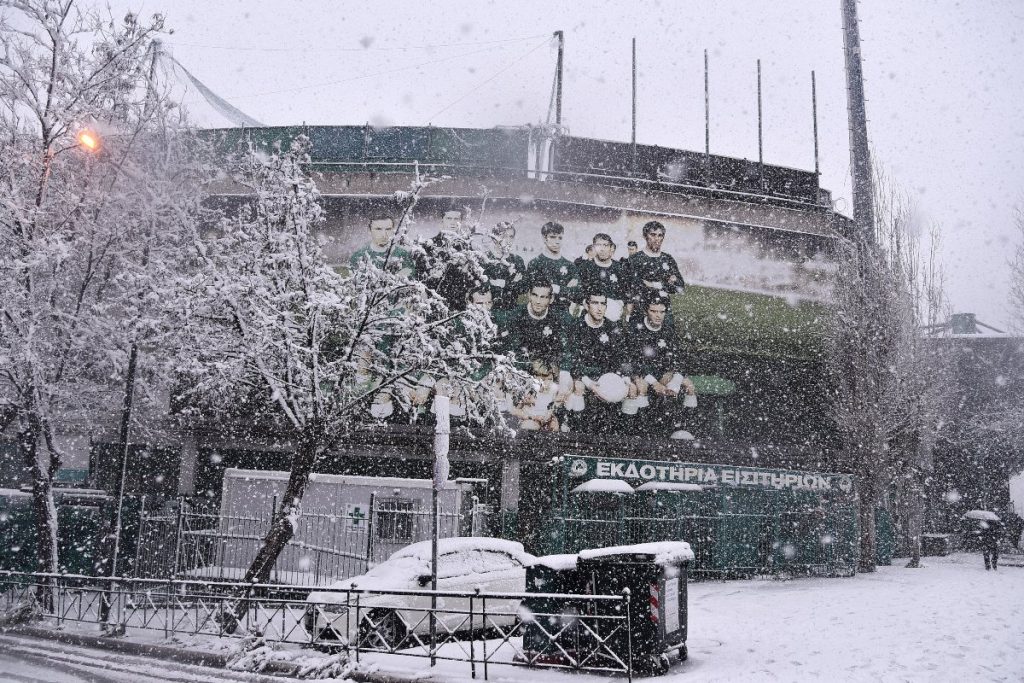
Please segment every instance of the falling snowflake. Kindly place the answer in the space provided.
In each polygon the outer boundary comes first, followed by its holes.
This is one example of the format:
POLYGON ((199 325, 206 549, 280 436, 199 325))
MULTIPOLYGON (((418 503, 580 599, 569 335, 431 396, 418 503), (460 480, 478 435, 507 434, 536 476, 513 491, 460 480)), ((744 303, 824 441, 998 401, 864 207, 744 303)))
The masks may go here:
POLYGON ((658 347, 661 348, 665 348, 667 345, 665 340, 660 338, 657 342, 658 347))
POLYGON ((609 337, 607 333, 603 332, 599 337, 599 341, 603 344, 607 344, 609 341, 609 337))
POLYGON ((549 336, 552 334, 552 330, 549 326, 545 326, 542 331, 543 336, 549 336))

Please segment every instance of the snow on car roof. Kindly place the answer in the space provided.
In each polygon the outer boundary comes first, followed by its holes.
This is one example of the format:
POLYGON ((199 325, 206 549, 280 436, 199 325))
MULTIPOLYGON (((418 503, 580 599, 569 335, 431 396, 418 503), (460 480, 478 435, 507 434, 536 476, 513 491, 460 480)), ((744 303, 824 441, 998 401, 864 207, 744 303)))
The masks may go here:
POLYGON ((591 493, 596 492, 619 493, 631 494, 635 490, 626 482, 619 479, 591 479, 579 485, 572 489, 571 493, 591 493))
MULTIPOLYGON (((425 541, 410 545, 392 554, 388 560, 373 567, 364 574, 339 581, 322 590, 311 593, 307 600, 311 602, 340 603, 346 600, 345 594, 337 592, 353 589, 374 590, 408 589, 423 588, 418 582, 419 577, 430 575, 431 541, 425 541)), ((531 565, 536 561, 535 557, 525 552, 521 543, 488 537, 456 537, 439 539, 439 555, 443 556, 454 552, 474 550, 505 552, 525 567, 531 565)), ((457 568, 468 577, 485 571, 472 560, 464 561, 456 555, 454 564, 448 564, 449 569, 457 568)))
POLYGON ((704 487, 699 484, 675 482, 653 482, 647 482, 637 487, 636 491, 689 491, 696 492, 703 491, 704 487))
POLYGON ((969 519, 987 521, 1000 521, 1000 518, 993 512, 985 510, 970 510, 964 514, 964 517, 969 519))
MULTIPOLYGON (((505 552, 519 560, 524 564, 532 563, 533 556, 525 553, 522 543, 498 538, 484 537, 454 537, 438 539, 438 553, 442 554, 467 550, 483 550, 505 552)), ((429 561, 431 556, 431 540, 411 544, 397 551, 389 557, 389 561, 406 557, 414 557, 421 560, 429 561)))
POLYGON ((694 554, 689 544, 681 541, 663 541, 594 549, 587 549, 579 552, 579 558, 585 560, 616 555, 640 554, 653 555, 655 564, 673 564, 681 562, 694 560, 694 554))
POLYGON ((577 564, 577 554, 558 554, 554 555, 549 555, 536 558, 532 566, 542 566, 556 570, 564 570, 576 568, 577 564))

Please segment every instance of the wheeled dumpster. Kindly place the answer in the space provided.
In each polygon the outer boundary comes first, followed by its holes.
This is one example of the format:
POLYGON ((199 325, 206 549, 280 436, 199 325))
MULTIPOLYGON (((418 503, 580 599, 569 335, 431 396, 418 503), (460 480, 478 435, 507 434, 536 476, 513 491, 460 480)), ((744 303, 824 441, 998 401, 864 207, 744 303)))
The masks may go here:
MULTIPOLYGON (((687 572, 694 555, 688 543, 679 541, 666 541, 580 551, 577 567, 586 576, 590 589, 594 594, 615 595, 629 589, 631 597, 629 604, 629 628, 618 630, 609 636, 606 645, 624 661, 631 657, 632 670, 638 673, 660 675, 667 671, 671 663, 670 653, 677 651, 680 659, 686 659, 687 621, 687 572)), ((621 604, 597 603, 595 609, 621 609, 621 604)))
POLYGON ((585 658, 585 644, 580 642, 579 628, 575 628, 583 601, 564 596, 584 596, 587 592, 586 575, 577 568, 577 557, 574 553, 536 558, 536 563, 526 568, 526 592, 537 596, 526 598, 521 605, 529 616, 523 626, 523 659, 532 664, 540 664, 572 666, 574 662, 585 658))

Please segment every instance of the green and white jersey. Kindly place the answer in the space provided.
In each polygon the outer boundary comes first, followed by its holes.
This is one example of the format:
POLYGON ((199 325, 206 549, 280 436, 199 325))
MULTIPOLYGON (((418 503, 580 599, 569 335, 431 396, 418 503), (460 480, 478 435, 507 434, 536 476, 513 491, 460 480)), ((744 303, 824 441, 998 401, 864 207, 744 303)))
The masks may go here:
MULTIPOLYGON (((388 271, 410 276, 415 272, 414 263, 409 253, 403 247, 393 246, 387 265, 388 271)), ((368 259, 378 268, 384 269, 387 252, 387 246, 379 250, 370 243, 352 253, 350 264, 353 269, 362 261, 368 259)))

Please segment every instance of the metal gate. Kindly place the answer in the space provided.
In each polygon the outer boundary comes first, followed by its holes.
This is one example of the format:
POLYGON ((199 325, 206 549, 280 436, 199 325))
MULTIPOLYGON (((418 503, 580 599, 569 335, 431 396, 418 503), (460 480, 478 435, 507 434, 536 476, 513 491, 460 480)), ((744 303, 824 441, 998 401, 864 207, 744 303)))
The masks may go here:
MULTIPOLYGON (((280 555, 271 574, 271 582, 293 585, 321 586, 364 573, 369 567, 386 559, 394 552, 408 545, 431 538, 431 514, 409 498, 373 498, 368 514, 356 510, 347 515, 325 510, 306 510, 298 517, 294 536, 280 555)), ((260 547, 273 519, 273 511, 249 516, 224 516, 212 501, 182 499, 172 509, 147 511, 140 518, 140 537, 134 570, 136 578, 201 578, 228 581, 241 579, 260 547)), ((486 535, 490 506, 475 503, 464 513, 442 510, 439 516, 439 536, 486 535)))

